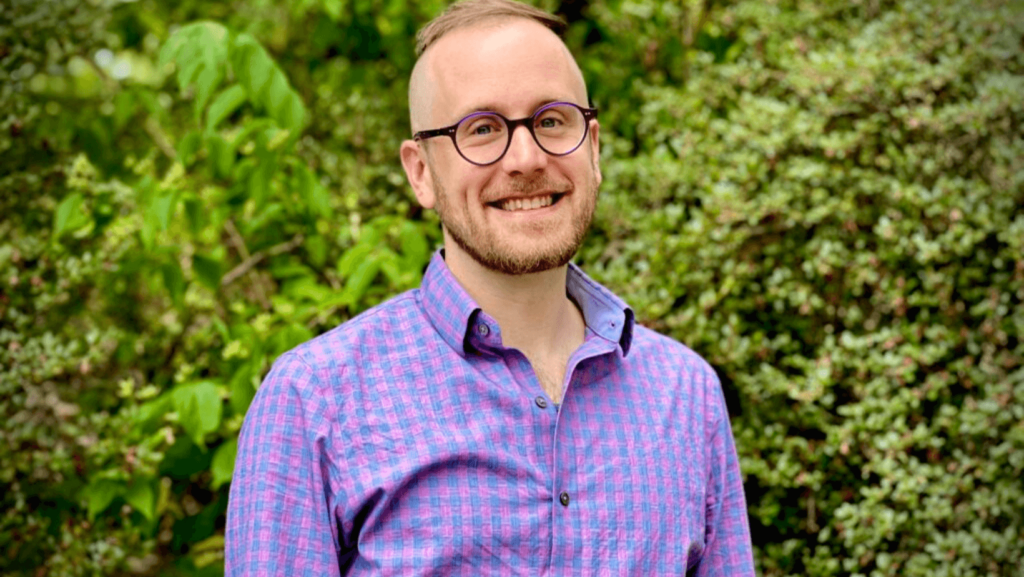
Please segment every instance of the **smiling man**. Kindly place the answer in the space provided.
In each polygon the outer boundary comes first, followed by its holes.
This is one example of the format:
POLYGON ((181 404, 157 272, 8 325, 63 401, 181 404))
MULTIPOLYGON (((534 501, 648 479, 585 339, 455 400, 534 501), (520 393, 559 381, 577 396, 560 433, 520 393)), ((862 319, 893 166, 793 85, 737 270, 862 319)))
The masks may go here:
POLYGON ((421 288, 399 296, 280 357, 261 387, 243 426, 229 504, 226 555, 227 575, 754 575, 740 470, 720 386, 709 364, 684 346, 635 324, 629 306, 570 263, 591 222, 601 180, 597 111, 590 107, 580 69, 556 33, 561 22, 545 12, 507 0, 472 0, 454 5, 419 32, 419 58, 409 84, 413 138, 401 144, 401 160, 419 203, 439 213, 445 242, 426 270, 421 288))

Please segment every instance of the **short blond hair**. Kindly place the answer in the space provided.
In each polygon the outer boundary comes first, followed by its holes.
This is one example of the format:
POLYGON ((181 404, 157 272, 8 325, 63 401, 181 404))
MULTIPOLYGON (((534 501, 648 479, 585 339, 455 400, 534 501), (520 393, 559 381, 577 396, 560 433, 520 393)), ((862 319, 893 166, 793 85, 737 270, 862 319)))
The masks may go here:
POLYGON ((415 53, 418 58, 432 45, 444 36, 454 30, 474 25, 486 20, 510 18, 519 18, 536 21, 561 37, 567 25, 563 19, 533 6, 511 0, 464 0, 450 5, 443 13, 432 20, 418 32, 415 53))

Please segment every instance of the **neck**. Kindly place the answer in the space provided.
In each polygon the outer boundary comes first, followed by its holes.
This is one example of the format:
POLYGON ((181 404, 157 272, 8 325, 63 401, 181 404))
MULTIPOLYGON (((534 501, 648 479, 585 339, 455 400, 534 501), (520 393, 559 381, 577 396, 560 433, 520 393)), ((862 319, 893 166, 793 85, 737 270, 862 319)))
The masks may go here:
POLYGON ((522 275, 508 275, 485 268, 461 250, 446 251, 446 265, 467 292, 487 314, 496 320, 501 328, 504 347, 518 349, 531 358, 535 353, 546 357, 546 351, 561 352, 568 348, 572 352, 583 340, 584 325, 582 315, 566 294, 567 265, 546 271, 522 275))

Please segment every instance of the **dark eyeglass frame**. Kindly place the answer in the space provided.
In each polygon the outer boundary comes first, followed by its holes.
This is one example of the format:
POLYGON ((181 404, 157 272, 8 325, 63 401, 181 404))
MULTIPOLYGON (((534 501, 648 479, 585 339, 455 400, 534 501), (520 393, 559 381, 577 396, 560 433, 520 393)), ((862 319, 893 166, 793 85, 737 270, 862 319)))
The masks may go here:
POLYGON ((416 132, 413 136, 413 140, 419 141, 441 136, 449 136, 456 150, 463 159, 477 166, 488 166, 497 162, 503 158, 511 144, 514 132, 519 126, 526 126, 536 144, 546 153, 552 156, 565 156, 577 150, 586 139, 589 132, 589 123, 598 116, 598 108, 586 108, 570 102, 552 102, 540 107, 530 116, 518 119, 510 119, 496 112, 485 111, 475 112, 464 117, 454 124, 446 127, 416 132), (495 160, 485 163, 476 162, 466 157, 459 148, 456 138, 458 127, 466 121, 483 115, 496 116, 504 122, 508 130, 508 136, 505 147, 495 160), (552 107, 565 105, 572 106, 581 112, 584 118, 584 132, 579 142, 568 151, 560 153, 554 153, 545 148, 536 135, 533 121, 541 114, 552 107))

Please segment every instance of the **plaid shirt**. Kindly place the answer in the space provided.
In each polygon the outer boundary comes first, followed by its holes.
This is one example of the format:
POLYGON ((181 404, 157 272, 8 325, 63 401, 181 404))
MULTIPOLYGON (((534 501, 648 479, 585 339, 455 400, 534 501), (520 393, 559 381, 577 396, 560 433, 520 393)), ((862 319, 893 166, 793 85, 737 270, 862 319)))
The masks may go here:
POLYGON ((580 307, 587 325, 585 341, 568 362, 564 401, 558 406, 547 397, 524 355, 502 346, 501 328, 468 297, 437 253, 427 270, 421 288, 398 296, 280 357, 264 381, 247 415, 241 433, 227 516, 226 574, 230 576, 593 575, 754 575, 746 508, 737 457, 720 385, 712 368, 687 347, 633 323, 632 311, 617 297, 570 265, 566 289, 580 307))

